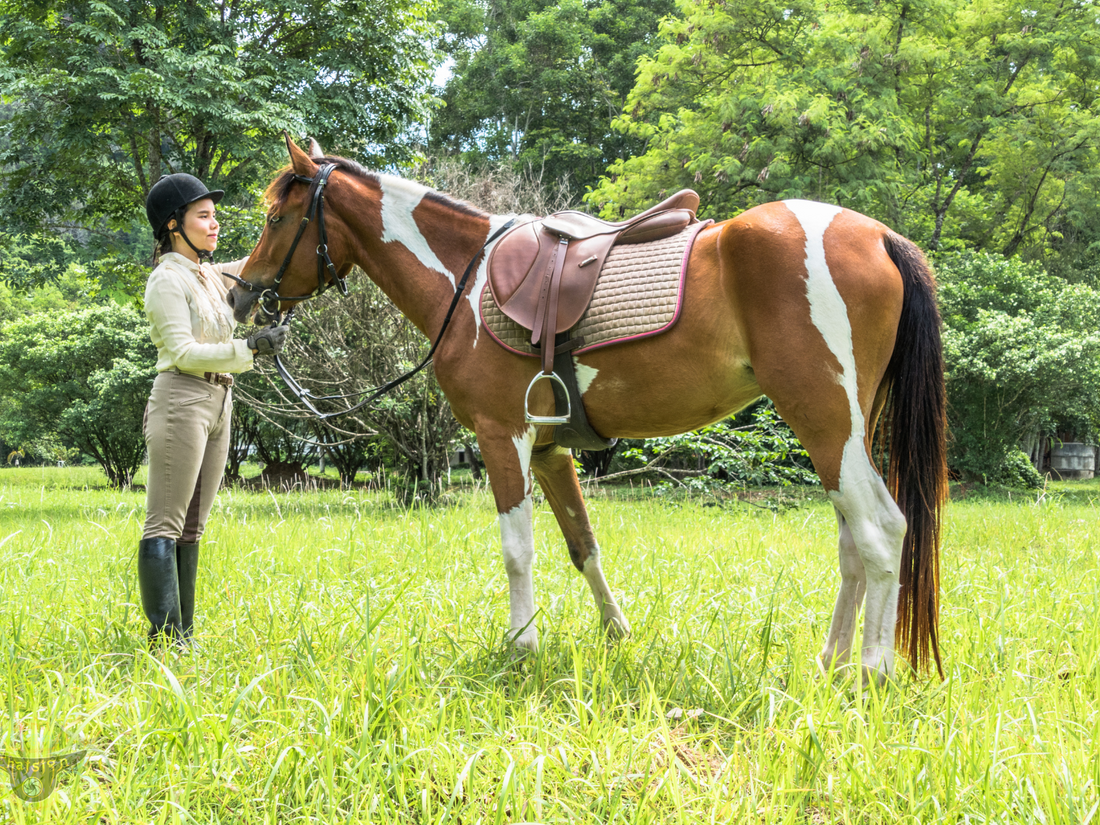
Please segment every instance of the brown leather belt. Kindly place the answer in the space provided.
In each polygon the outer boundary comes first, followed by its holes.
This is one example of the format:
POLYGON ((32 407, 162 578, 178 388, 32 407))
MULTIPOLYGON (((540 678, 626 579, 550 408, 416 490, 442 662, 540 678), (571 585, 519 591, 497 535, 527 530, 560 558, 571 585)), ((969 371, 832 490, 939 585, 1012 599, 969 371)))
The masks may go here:
POLYGON ((234 386, 234 378, 231 374, 223 373, 206 372, 201 376, 183 372, 177 368, 172 369, 176 374, 185 375, 209 382, 208 383, 230 387, 234 386))

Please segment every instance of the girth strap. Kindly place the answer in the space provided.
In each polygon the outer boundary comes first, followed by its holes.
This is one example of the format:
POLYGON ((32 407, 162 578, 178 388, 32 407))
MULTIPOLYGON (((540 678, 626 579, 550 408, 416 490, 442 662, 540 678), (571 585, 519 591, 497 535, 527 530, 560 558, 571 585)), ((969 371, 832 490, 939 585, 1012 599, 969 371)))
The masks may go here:
POLYGON ((554 440, 558 446, 575 450, 600 451, 608 448, 617 443, 617 438, 605 439, 596 432, 588 421, 582 397, 576 377, 575 366, 571 352, 575 345, 575 341, 565 341, 567 334, 563 333, 557 337, 562 342, 555 348, 546 347, 556 352, 553 358, 553 370, 559 377, 566 390, 557 382, 551 381, 555 402, 556 415, 563 415, 567 408, 571 413, 569 422, 556 425, 554 429, 554 440))

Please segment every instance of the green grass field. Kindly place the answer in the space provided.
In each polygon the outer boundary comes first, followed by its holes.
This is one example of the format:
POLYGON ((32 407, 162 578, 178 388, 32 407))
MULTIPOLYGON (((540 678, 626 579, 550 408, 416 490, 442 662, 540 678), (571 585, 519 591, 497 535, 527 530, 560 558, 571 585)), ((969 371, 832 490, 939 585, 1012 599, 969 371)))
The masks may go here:
POLYGON ((0 823, 688 823, 1100 823, 1100 575, 1098 569, 1100 483, 1054 484, 1045 494, 956 499, 946 513, 941 626, 946 680, 901 674, 896 685, 861 698, 848 677, 821 678, 814 667, 837 588, 834 516, 819 496, 777 512, 743 503, 720 506, 601 491, 592 496, 591 514, 603 547, 604 568, 635 631, 625 643, 605 645, 588 588, 571 566, 547 505, 536 508, 541 652, 517 663, 501 644, 509 613, 495 512, 485 489, 464 488, 443 509, 400 511, 381 492, 221 492, 203 544, 195 651, 148 654, 134 571, 144 496, 107 490, 95 470, 0 469, 0 754, 32 756, 86 750, 82 765, 43 803, 25 803, 0 783, 0 823))

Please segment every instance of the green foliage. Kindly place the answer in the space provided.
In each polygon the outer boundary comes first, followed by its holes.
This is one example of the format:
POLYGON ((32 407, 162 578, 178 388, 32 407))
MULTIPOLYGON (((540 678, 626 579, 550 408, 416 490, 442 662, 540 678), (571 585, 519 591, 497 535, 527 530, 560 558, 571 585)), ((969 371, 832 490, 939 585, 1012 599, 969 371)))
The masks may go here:
POLYGON ((54 281, 75 257, 68 239, 43 233, 25 234, 18 233, 12 234, 0 233, 0 284, 24 292, 33 287, 54 281))
POLYGON ((911 3, 744 0, 679 0, 679 14, 662 25, 663 44, 655 56, 642 58, 636 83, 616 127, 647 146, 643 154, 616 162, 590 199, 608 218, 652 204, 661 192, 691 185, 700 191, 704 214, 721 220, 760 202, 803 196, 845 205, 880 219, 931 250, 967 246, 1032 257, 1064 255, 1081 262, 1080 245, 1099 241, 1100 209, 1094 196, 1100 167, 1097 84, 1100 80, 1100 28, 1093 4, 1063 0, 911 3))
MULTIPOLYGON (((81 4, 53 0, 1 0, 0 5, 0 70, 6 106, 0 118, 0 217, 4 226, 30 240, 45 236, 80 249, 83 261, 114 254, 139 259, 147 256, 151 241, 142 210, 146 193, 162 175, 183 170, 228 193, 228 203, 252 203, 261 180, 285 160, 280 132, 311 133, 332 149, 379 164, 410 156, 410 149, 396 140, 409 123, 424 116, 430 67, 428 44, 434 27, 425 20, 426 4, 415 0, 353 0, 338 3, 297 0, 220 4, 143 0, 98 0, 81 4)), ((43 275, 9 264, 10 277, 27 281, 43 275)))
POLYGON ((998 475, 990 479, 991 482, 1012 487, 1022 487, 1028 489, 1040 489, 1044 484, 1044 478, 1036 469, 1027 455, 1018 448, 1010 452, 998 475))
POLYGON ((650 439, 623 452, 623 459, 643 462, 668 475, 688 476, 682 483, 701 490, 730 486, 734 487, 763 486, 819 483, 807 453, 768 401, 754 409, 748 422, 740 425, 732 418, 683 435, 650 439))
POLYGON ((575 196, 594 184, 610 162, 640 152, 645 145, 634 137, 616 133, 611 127, 633 83, 634 66, 640 56, 654 51, 658 21, 674 9, 673 0, 638 3, 631 0, 498 0, 446 0, 441 8, 446 27, 439 50, 454 61, 451 76, 440 93, 446 107, 432 116, 428 145, 435 151, 461 152, 466 160, 479 163, 509 158, 553 181, 567 178, 575 196))
POLYGON ((146 451, 141 423, 155 370, 155 350, 149 340, 145 319, 131 308, 111 305, 71 312, 34 315, 6 324, 0 331, 0 425, 5 442, 20 444, 59 445, 66 449, 77 449, 100 464, 112 485, 128 486, 146 451))
POLYGON ((1052 433, 1057 421, 1070 418, 1100 426, 1100 292, 1081 284, 1069 284, 1035 265, 985 254, 958 253, 937 258, 949 403, 950 465, 968 479, 996 482, 1019 475, 1017 454, 1020 441, 1033 432, 1052 433))
POLYGON ((47 283, 25 290, 14 289, 0 279, 0 324, 32 314, 63 312, 85 306, 90 302, 102 302, 98 282, 87 274, 86 269, 79 265, 71 265, 47 283))

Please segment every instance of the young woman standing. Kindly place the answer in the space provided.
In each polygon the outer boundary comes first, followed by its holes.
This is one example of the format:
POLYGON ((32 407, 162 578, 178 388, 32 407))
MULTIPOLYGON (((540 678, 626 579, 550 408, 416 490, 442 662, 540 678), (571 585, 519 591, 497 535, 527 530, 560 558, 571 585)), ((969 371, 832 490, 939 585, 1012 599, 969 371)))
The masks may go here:
POLYGON ((219 273, 239 274, 248 258, 214 267, 208 262, 217 246, 219 226, 214 209, 224 192, 208 190, 199 179, 183 173, 162 177, 149 192, 145 208, 157 242, 158 264, 147 281, 145 304, 152 340, 158 351, 157 374, 146 410, 144 429, 149 459, 146 518, 138 555, 138 578, 144 612, 150 622, 150 641, 162 635, 183 641, 192 637, 200 539, 224 472, 230 438, 233 374, 252 369, 254 355, 275 355, 284 343, 286 327, 262 329, 246 339, 232 339, 235 322, 225 298, 230 282, 219 273))

